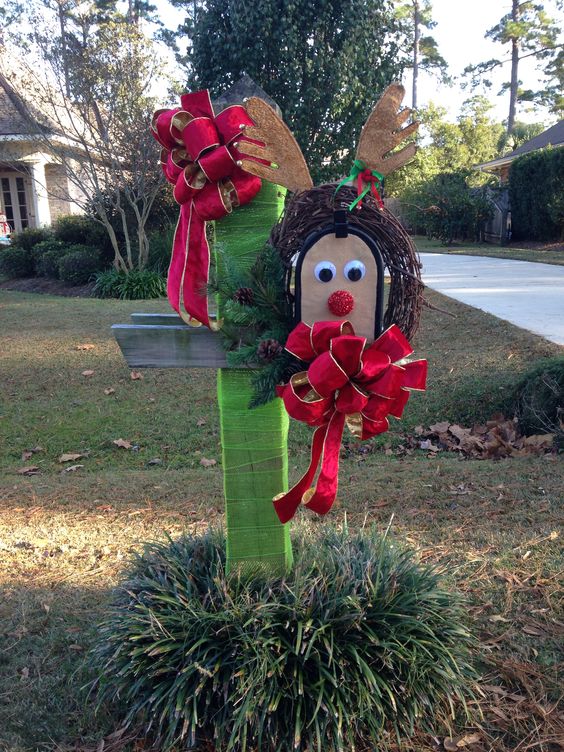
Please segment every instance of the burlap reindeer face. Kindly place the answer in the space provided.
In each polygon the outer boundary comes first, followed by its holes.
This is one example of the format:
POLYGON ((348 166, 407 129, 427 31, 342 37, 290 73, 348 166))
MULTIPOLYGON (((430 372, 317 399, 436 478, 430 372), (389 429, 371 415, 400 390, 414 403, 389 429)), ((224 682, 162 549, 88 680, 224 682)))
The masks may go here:
MULTIPOLYGON (((349 208, 356 212, 362 211, 362 198, 371 193, 383 208, 378 190, 385 175, 401 166, 415 154, 416 146, 412 142, 397 152, 391 151, 419 127, 417 122, 401 128, 412 112, 407 109, 397 112, 405 91, 399 84, 389 86, 371 114, 362 131, 352 173, 335 190, 335 210, 324 225, 303 239, 298 250, 295 279, 295 307, 296 319, 310 325, 318 321, 347 320, 352 324, 356 333, 371 342, 381 333, 383 325, 384 258, 378 238, 348 221, 349 211, 340 210, 339 189, 350 181, 358 187, 358 195, 349 208)), ((260 99, 252 98, 245 102, 245 108, 256 125, 245 128, 245 135, 255 142, 241 141, 237 146, 245 158, 239 163, 245 171, 288 188, 294 192, 311 191, 312 181, 300 150, 289 130, 272 109, 260 99), (255 162, 257 158, 265 160, 268 164, 255 162)))
POLYGON ((295 286, 296 318, 310 325, 317 321, 330 320, 349 320, 357 334, 371 341, 380 334, 382 322, 384 266, 381 255, 373 239, 363 233, 351 232, 343 222, 343 230, 331 227, 312 236, 305 242, 297 261, 295 286))

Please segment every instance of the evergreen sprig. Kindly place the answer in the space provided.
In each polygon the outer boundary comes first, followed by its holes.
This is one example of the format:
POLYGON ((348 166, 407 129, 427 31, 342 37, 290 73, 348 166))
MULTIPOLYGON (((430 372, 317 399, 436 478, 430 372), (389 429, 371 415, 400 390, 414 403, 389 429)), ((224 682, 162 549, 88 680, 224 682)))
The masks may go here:
POLYGON ((217 254, 215 273, 209 288, 210 293, 217 296, 220 313, 223 323, 220 333, 226 350, 229 365, 235 367, 249 367, 257 370, 253 380, 254 394, 249 407, 255 407, 266 403, 276 396, 276 385, 288 380, 291 375, 304 367, 303 363, 284 351, 269 362, 262 362, 259 356, 259 345, 266 340, 275 340, 283 347, 294 324, 292 306, 288 298, 286 286, 287 271, 276 249, 267 244, 261 251, 252 267, 247 271, 241 271, 224 251, 216 249, 217 254), (251 292, 249 305, 239 302, 241 291, 245 292, 244 299, 251 292))

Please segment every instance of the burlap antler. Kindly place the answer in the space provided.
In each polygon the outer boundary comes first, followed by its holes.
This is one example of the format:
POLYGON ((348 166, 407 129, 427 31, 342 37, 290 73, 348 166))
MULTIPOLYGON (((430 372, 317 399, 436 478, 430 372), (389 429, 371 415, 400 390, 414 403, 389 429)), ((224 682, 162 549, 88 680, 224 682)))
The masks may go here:
POLYGON ((242 168, 246 171, 268 181, 285 187, 294 192, 312 188, 313 184, 308 168, 300 148, 291 132, 283 121, 269 105, 258 97, 252 97, 244 101, 244 106, 256 126, 246 126, 244 133, 246 137, 262 142, 265 146, 242 140, 237 143, 238 150, 244 157, 241 161, 242 168), (263 164, 252 158, 266 160, 271 164, 263 164))
POLYGON ((405 164, 415 155, 417 148, 416 143, 410 143, 397 152, 389 153, 419 128, 419 122, 416 121, 401 129, 402 124, 410 117, 412 111, 408 108, 398 111, 405 93, 404 87, 399 84, 391 84, 387 88, 370 115, 363 128, 360 138, 356 156, 357 160, 362 160, 367 167, 377 171, 383 175, 387 175, 405 164))

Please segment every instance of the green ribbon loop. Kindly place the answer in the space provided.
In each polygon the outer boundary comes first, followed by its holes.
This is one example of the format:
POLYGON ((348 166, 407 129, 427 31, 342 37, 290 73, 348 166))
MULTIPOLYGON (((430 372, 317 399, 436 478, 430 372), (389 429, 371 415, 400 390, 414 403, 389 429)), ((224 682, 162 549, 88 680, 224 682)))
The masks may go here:
MULTIPOLYGON (((350 174, 339 183, 335 190, 335 196, 341 188, 349 182, 352 181, 358 180, 359 175, 364 172, 367 168, 366 164, 361 160, 355 159, 350 174)), ((371 183, 367 183, 366 185, 353 202, 348 207, 349 211, 352 211, 363 199, 371 190, 371 183)), ((376 170, 372 170, 370 174, 378 180, 378 187, 381 187, 384 176, 376 170)))

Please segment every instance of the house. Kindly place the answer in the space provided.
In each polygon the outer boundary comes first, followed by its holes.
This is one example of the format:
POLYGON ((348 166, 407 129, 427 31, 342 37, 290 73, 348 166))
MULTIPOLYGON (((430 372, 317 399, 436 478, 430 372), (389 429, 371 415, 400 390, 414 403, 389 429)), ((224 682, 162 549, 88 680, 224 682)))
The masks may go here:
MULTIPOLYGON (((550 146, 555 147, 564 146, 564 120, 560 120, 558 123, 523 144, 508 154, 493 160, 475 166, 475 169, 497 175, 502 185, 507 183, 512 162, 522 156, 550 146)), ((509 192, 504 190, 492 197, 492 202, 494 206, 494 214, 492 218, 486 225, 484 231, 484 241, 503 245, 511 240, 511 208, 509 202, 509 192)))
POLYGON ((0 214, 5 214, 12 231, 18 232, 25 228, 50 225, 57 216, 81 212, 72 199, 74 187, 69 180, 64 167, 57 158, 56 151, 48 148, 50 142, 63 147, 68 140, 60 127, 34 104, 35 97, 13 78, 10 80, 4 71, 0 76, 0 214))
POLYGON ((514 160, 524 155, 550 146, 555 147, 564 146, 564 119, 523 144, 513 151, 508 154, 493 160, 475 166, 475 169, 496 174, 502 183, 507 182, 511 165, 514 160))

